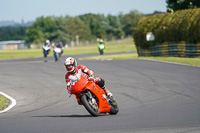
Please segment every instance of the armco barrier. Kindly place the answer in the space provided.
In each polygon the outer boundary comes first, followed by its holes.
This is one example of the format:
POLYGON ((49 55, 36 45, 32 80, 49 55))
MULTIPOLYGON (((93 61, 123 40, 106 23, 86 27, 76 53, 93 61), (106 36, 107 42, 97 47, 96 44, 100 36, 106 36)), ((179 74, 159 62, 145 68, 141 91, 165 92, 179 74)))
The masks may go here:
POLYGON ((160 45, 159 44, 155 45, 152 47, 147 49, 143 49, 139 47, 137 47, 137 51, 139 56, 153 56, 172 57, 200 57, 200 43, 194 44, 185 43, 183 40, 182 42, 176 43, 171 43, 165 42, 160 45))
POLYGON ((196 46, 196 56, 199 57, 200 57, 200 43, 197 43, 196 46))

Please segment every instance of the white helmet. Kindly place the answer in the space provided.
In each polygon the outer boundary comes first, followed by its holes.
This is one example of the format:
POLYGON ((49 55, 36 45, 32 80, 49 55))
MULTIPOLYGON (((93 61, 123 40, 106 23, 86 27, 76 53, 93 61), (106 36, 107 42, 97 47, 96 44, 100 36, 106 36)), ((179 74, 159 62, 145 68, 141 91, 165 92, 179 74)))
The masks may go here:
POLYGON ((50 41, 48 40, 45 41, 46 44, 50 44, 50 41))
POLYGON ((70 72, 72 72, 76 70, 77 62, 73 57, 70 57, 66 58, 66 59, 64 63, 65 66, 67 71, 70 72))

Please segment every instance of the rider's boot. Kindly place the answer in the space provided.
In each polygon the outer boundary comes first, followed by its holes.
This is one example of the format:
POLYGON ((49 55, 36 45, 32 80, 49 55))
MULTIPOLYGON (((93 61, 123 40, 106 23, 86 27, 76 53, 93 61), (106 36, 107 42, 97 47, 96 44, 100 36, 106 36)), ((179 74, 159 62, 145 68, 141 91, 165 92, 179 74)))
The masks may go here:
POLYGON ((102 88, 106 94, 106 96, 112 97, 113 94, 104 86, 103 88, 102 86, 102 88))
POLYGON ((112 97, 112 93, 109 91, 108 90, 105 86, 105 82, 104 79, 100 78, 96 78, 94 81, 96 84, 104 90, 107 96, 112 97))
POLYGON ((101 88, 105 91, 107 97, 109 97, 110 101, 109 99, 110 104, 115 106, 116 104, 116 102, 114 98, 112 93, 105 87, 101 88))

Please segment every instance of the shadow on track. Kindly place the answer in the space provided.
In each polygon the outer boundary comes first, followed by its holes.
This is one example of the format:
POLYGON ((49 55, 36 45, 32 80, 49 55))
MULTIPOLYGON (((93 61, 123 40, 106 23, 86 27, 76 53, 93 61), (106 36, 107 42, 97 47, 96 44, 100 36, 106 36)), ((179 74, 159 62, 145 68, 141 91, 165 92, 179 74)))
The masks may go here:
POLYGON ((62 118, 66 117, 75 118, 79 118, 84 117, 82 118, 87 117, 93 117, 90 115, 47 115, 45 116, 31 116, 34 117, 49 117, 60 118, 64 117, 62 118))

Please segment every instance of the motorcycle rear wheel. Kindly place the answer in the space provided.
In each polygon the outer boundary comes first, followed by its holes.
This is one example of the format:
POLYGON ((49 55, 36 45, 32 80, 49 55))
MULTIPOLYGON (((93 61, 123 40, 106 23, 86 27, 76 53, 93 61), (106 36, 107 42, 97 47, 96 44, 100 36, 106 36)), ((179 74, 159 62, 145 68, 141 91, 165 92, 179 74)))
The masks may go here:
POLYGON ((95 110, 89 103, 89 99, 90 101, 89 97, 88 97, 85 95, 84 94, 81 98, 81 100, 83 104, 86 109, 91 115, 96 117, 100 115, 99 112, 99 110, 95 110))

